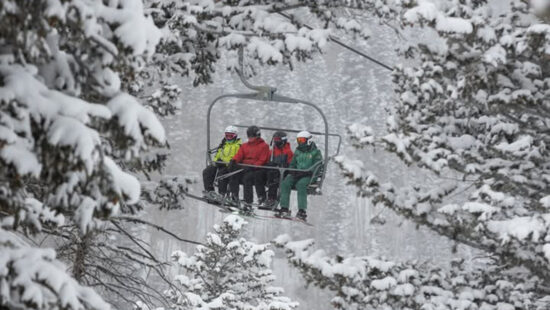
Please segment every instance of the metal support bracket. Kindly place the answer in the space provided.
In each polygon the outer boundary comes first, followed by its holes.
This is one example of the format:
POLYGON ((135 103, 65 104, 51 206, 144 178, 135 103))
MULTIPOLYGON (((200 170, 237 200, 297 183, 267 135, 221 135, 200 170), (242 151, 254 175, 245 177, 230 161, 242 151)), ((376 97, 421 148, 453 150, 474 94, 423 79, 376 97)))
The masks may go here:
POLYGON ((261 86, 253 85, 248 82, 244 76, 244 65, 243 56, 244 52, 242 47, 238 50, 239 63, 240 69, 236 70, 242 83, 248 88, 257 92, 258 94, 258 99, 271 101, 273 98, 273 96, 277 90, 276 88, 268 86, 261 86))

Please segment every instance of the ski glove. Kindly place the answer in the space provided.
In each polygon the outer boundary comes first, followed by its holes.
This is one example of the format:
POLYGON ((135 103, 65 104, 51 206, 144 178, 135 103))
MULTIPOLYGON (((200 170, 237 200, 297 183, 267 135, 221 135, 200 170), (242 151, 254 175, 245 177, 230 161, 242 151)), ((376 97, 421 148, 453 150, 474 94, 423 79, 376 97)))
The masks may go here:
POLYGON ((292 171, 290 172, 293 177, 297 179, 310 176, 312 175, 311 171, 292 171))

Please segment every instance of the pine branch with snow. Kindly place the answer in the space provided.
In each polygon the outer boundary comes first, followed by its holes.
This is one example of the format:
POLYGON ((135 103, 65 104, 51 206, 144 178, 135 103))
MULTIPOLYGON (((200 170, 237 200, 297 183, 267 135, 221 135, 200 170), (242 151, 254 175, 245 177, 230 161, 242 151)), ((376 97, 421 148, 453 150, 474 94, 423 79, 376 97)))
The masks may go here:
POLYGON ((392 6, 384 1, 367 0, 353 1, 316 1, 300 0, 278 1, 265 0, 259 1, 192 1, 148 0, 148 9, 158 26, 163 29, 164 36, 154 57, 157 66, 170 74, 174 73, 189 76, 194 79, 194 85, 211 83, 214 63, 218 61, 222 52, 228 56, 228 69, 233 70, 238 67, 236 49, 244 48, 247 59, 253 59, 261 64, 283 64, 293 68, 293 63, 311 58, 313 54, 324 50, 332 32, 343 31, 365 38, 369 36, 369 30, 352 18, 346 18, 336 12, 341 8, 360 9, 381 20, 392 20, 396 13, 392 6), (302 20, 302 16, 311 16, 319 26, 309 29, 302 20), (279 13, 287 14, 293 17, 289 19, 279 13), (292 14, 297 10, 298 14, 292 14))
POLYGON ((141 1, 129 1, 119 6, 115 3, 92 6, 84 2, 42 1, 33 6, 23 5, 15 1, 7 1, 0 6, 3 52, 0 63, 1 95, 0 139, 2 143, 0 158, 5 168, 2 172, 2 187, 11 195, 4 200, 16 209, 23 204, 25 193, 17 200, 17 192, 27 192, 56 212, 80 215, 81 227, 85 230, 93 216, 98 217, 116 213, 122 203, 135 203, 139 197, 139 183, 134 177, 122 171, 109 156, 122 150, 104 147, 106 139, 121 137, 129 141, 125 146, 133 155, 155 143, 164 143, 165 137, 163 128, 152 112, 146 109, 133 97, 121 91, 121 78, 127 71, 115 72, 124 63, 131 66, 131 59, 152 52, 161 32, 144 16, 141 1), (143 35, 131 37, 132 26, 143 28, 143 35))
POLYGON ((515 309, 545 309, 549 304, 545 297, 546 293, 532 293, 540 283, 538 278, 532 275, 525 277, 526 273, 520 269, 504 270, 497 267, 487 267, 483 261, 472 267, 465 266, 463 261, 453 261, 448 269, 430 268, 428 264, 406 263, 397 263, 369 256, 353 257, 329 257, 321 250, 313 250, 314 240, 291 241, 289 235, 280 235, 273 242, 276 246, 285 250, 289 262, 295 266, 308 283, 330 290, 335 294, 330 303, 337 309, 484 309, 488 310, 515 309))
POLYGON ((149 182, 144 184, 144 189, 142 195, 144 201, 160 208, 161 209, 181 209, 185 195, 188 191, 188 186, 194 181, 190 178, 179 176, 170 176, 166 175, 158 182, 149 182))
POLYGON ((41 249, 31 247, 19 237, 12 232, 3 229, 2 226, 11 226, 9 222, 4 219, 0 224, 0 307, 11 309, 68 309, 77 310, 82 309, 109 310, 110 306, 92 289, 81 285, 67 273, 67 267, 56 258, 55 250, 49 249, 41 249))

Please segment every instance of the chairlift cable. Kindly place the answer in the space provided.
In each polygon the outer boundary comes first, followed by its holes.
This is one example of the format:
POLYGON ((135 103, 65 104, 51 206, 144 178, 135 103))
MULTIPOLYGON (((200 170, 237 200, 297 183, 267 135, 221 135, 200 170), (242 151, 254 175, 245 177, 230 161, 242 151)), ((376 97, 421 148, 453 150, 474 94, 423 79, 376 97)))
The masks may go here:
MULTIPOLYGON (((329 39, 335 43, 361 56, 371 61, 388 70, 393 71, 393 69, 389 66, 358 50, 345 44, 341 41, 337 39, 333 36, 329 34, 329 39)), ((280 15, 290 20, 292 20, 291 16, 281 12, 276 12, 280 15)), ((314 28, 304 23, 301 25, 311 30, 314 28)))

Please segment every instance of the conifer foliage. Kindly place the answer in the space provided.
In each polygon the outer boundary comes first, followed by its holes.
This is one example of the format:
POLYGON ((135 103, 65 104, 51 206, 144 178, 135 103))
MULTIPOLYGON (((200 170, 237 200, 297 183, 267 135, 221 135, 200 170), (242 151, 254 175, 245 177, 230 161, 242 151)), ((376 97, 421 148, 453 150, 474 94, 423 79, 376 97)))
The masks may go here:
POLYGON ((91 290, 82 287, 66 273, 66 268, 57 259, 54 251, 33 248, 12 232, 55 232, 60 225, 77 227, 83 234, 100 226, 102 221, 110 216, 132 211, 131 205, 139 201, 140 189, 138 180, 121 169, 119 163, 137 158, 140 152, 152 145, 165 144, 165 132, 155 114, 142 106, 137 99, 126 92, 127 83, 133 79, 146 58, 154 52, 161 34, 150 17, 144 15, 142 2, 138 0, 114 1, 7 0, 0 2, 0 307, 50 309, 105 309, 109 306, 91 290))
POLYGON ((215 62, 219 60, 223 50, 228 61, 227 66, 230 70, 238 67, 236 50, 243 47, 248 59, 253 59, 262 64, 283 64, 292 67, 294 62, 312 58, 312 54, 324 49, 333 30, 338 29, 365 38, 369 37, 370 31, 354 19, 345 17, 335 12, 341 8, 361 9, 366 15, 387 18, 395 13, 384 1, 368 0, 356 0, 352 1, 342 0, 294 0, 276 1, 268 0, 220 1, 203 0, 195 1, 161 0, 150 0, 148 10, 154 18, 156 25, 163 29, 165 34, 155 56, 157 67, 166 72, 190 76, 196 85, 212 82, 212 74, 215 62), (304 25, 304 21, 314 21, 313 30, 304 25), (290 19, 279 13, 287 14, 290 19))
POLYGON ((410 310, 415 309, 466 310, 481 309, 485 310, 530 309, 538 310, 547 309, 547 302, 532 292, 536 287, 537 277, 522 278, 520 271, 504 271, 496 266, 488 267, 484 264, 479 264, 470 268, 464 268, 464 261, 459 259, 454 261, 449 268, 431 267, 416 263, 398 263, 370 256, 330 257, 321 250, 313 250, 314 240, 291 241, 289 235, 282 235, 273 240, 276 246, 284 249, 290 263, 296 267, 308 282, 335 292, 331 302, 335 309, 393 309, 410 310))
POLYGON ((168 295, 173 302, 172 309, 227 309, 244 310, 248 309, 269 310, 285 310, 294 309, 299 305, 284 296, 282 288, 271 286, 271 282, 275 279, 270 267, 274 253, 269 248, 270 244, 256 244, 243 238, 243 228, 246 223, 243 219, 235 215, 230 215, 224 219, 223 224, 214 226, 214 232, 208 234, 204 245, 197 246, 195 253, 190 256, 181 251, 175 252, 172 256, 174 260, 185 272, 175 277, 180 286, 179 290, 168 290, 168 295))
MULTIPOLYGON (((363 163, 342 157, 336 159, 350 182, 358 186, 360 195, 369 197, 374 204, 383 205, 439 234, 485 252, 492 258, 493 266, 509 266, 498 271, 489 267, 479 277, 499 277, 519 265, 526 279, 538 279, 538 284, 531 287, 531 293, 542 294, 550 283, 549 206, 550 196, 550 155, 548 151, 550 115, 550 25, 536 17, 527 1, 511 1, 504 14, 491 16, 491 1, 465 1, 406 1, 400 14, 403 25, 412 25, 411 31, 425 31, 430 39, 409 45, 402 54, 413 58, 408 65, 395 67, 393 77, 397 100, 388 121, 389 134, 376 138, 368 126, 357 124, 348 127, 351 138, 356 146, 383 145, 409 165, 418 165, 438 175, 452 177, 430 187, 417 184, 404 188, 379 180, 383 178, 365 170, 363 163)), ((519 278, 516 286, 525 285, 519 278)))

